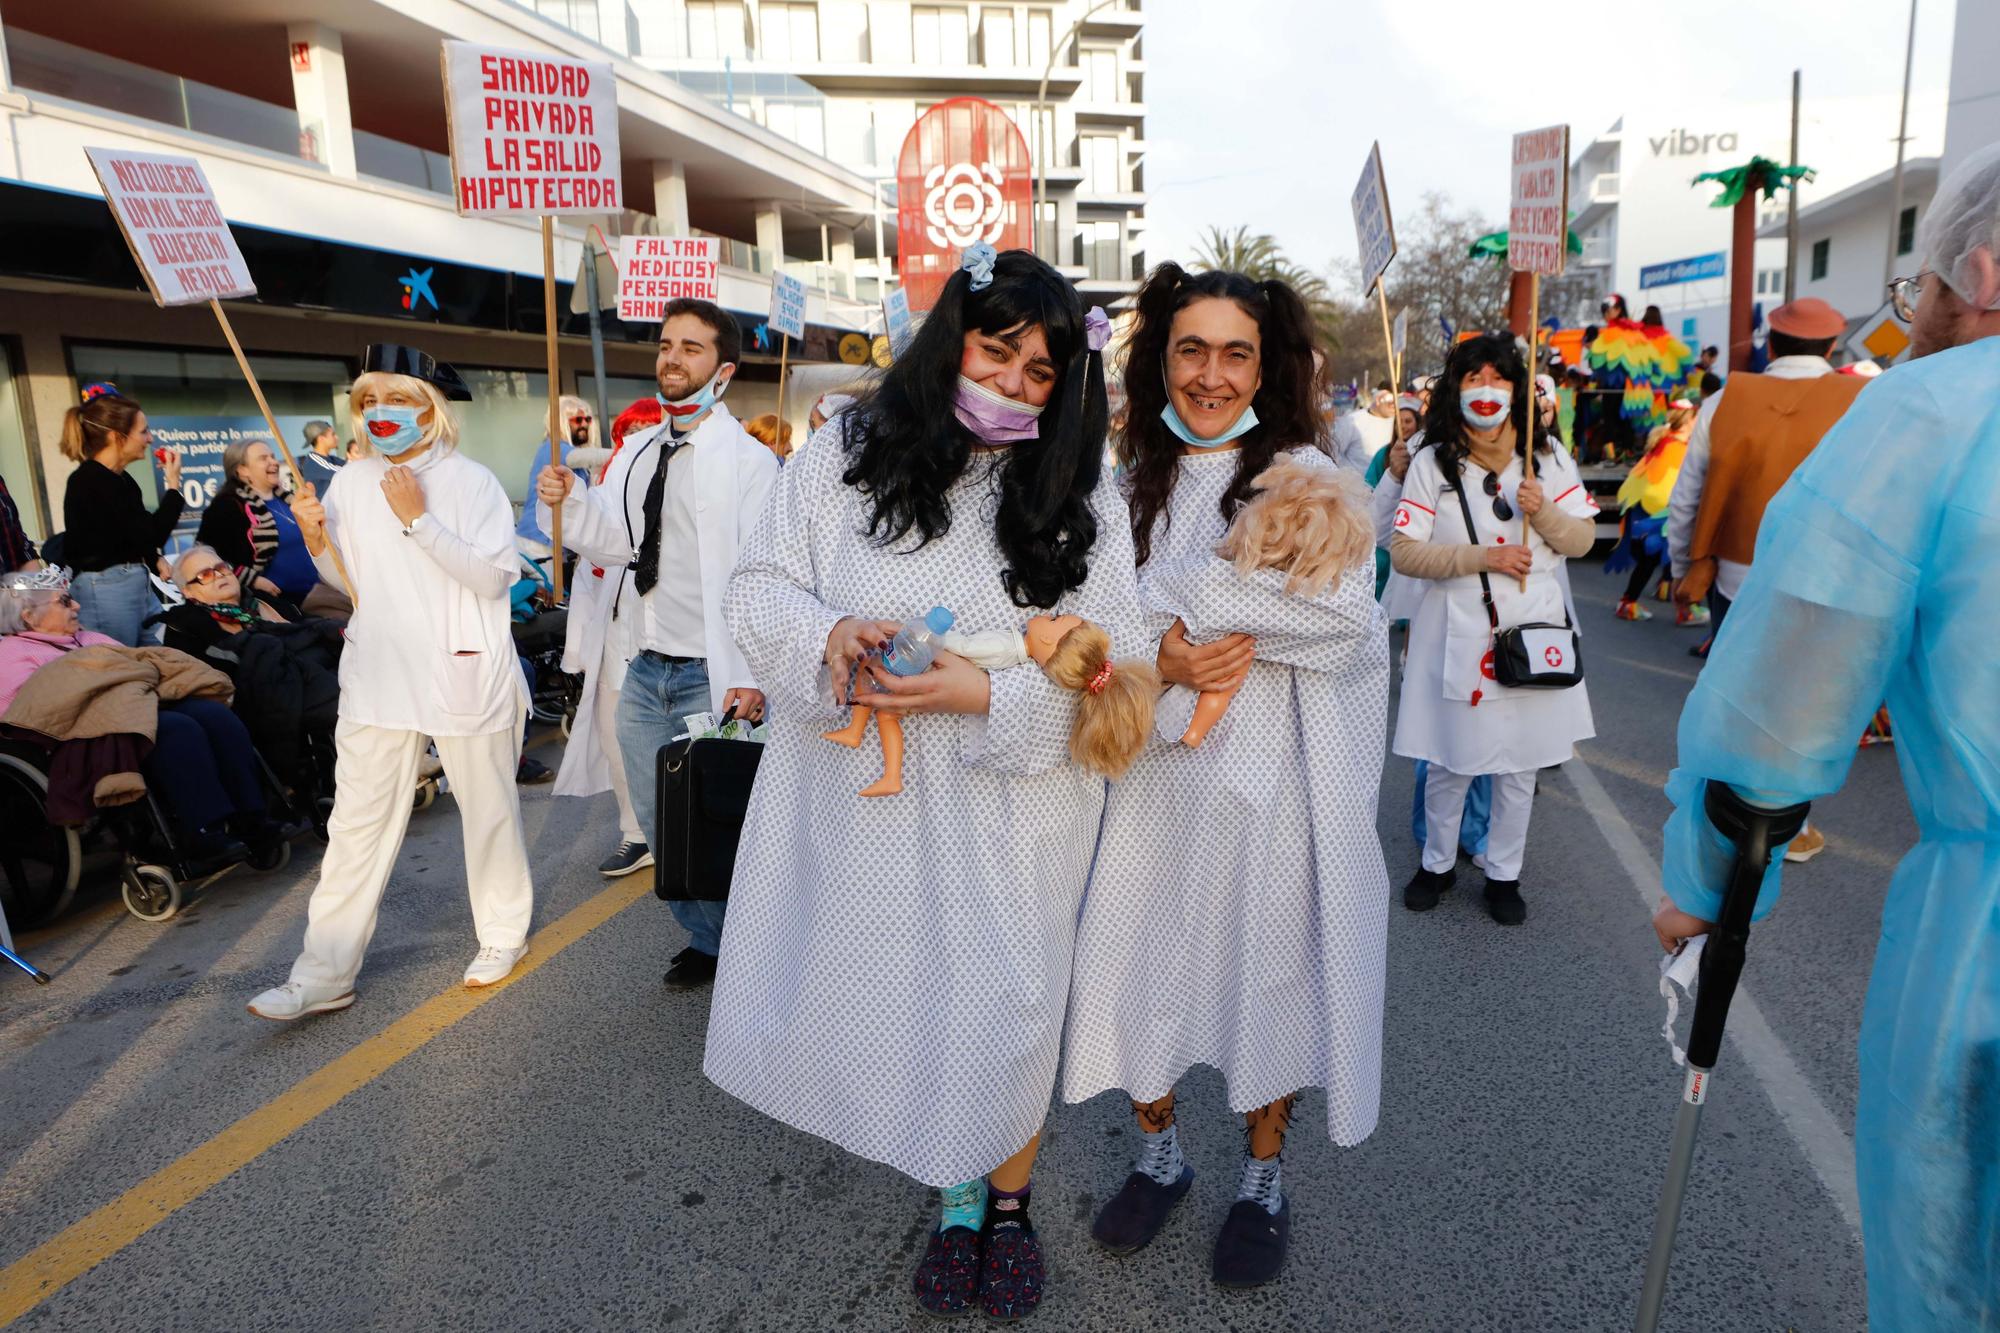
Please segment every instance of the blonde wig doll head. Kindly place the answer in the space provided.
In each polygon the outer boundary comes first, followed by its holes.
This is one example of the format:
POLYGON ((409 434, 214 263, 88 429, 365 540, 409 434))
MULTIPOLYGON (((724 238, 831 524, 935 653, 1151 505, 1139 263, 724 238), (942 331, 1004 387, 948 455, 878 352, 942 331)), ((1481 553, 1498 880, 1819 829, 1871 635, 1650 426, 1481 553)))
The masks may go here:
POLYGON ((1329 587, 1338 588, 1343 573, 1367 563, 1372 568, 1373 526, 1351 472, 1310 466, 1282 456, 1253 480, 1255 492, 1236 516, 1217 552, 1244 575, 1263 568, 1287 572, 1287 592, 1314 595, 1329 587))
POLYGON ((1072 759, 1086 770, 1113 780, 1121 778, 1145 746, 1152 730, 1155 705, 1161 686, 1154 666, 1141 660, 1111 661, 1108 632, 1085 620, 1063 635, 1044 664, 1044 671, 1057 685, 1079 694, 1077 717, 1071 733, 1069 749, 1072 759))

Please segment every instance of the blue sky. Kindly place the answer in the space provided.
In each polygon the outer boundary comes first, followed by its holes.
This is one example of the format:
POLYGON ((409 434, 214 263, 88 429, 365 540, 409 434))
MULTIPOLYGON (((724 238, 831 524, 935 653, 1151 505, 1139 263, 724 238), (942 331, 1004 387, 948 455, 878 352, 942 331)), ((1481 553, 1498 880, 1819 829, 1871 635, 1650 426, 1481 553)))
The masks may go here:
MULTIPOLYGON (((1392 203, 1405 214, 1425 191, 1439 190, 1500 220, 1506 205, 1506 158, 1512 133, 1568 120, 1579 145, 1635 105, 1683 108, 1692 120, 1741 100, 1788 98, 1792 69, 1803 68, 1804 97, 1896 93, 1901 85, 1908 8, 1902 0, 1677 0, 1533 6, 1478 0, 1146 0, 1148 259, 1185 258, 1206 225, 1243 225, 1275 235, 1295 259, 1316 267, 1355 253, 1349 198, 1372 141, 1381 140, 1392 203), (1512 16, 1535 15, 1526 33, 1512 16)), ((1920 0, 1914 87, 1941 89, 1948 83, 1954 0, 1920 0)), ((1883 168, 1893 159, 1894 119, 1883 125, 1883 168)))

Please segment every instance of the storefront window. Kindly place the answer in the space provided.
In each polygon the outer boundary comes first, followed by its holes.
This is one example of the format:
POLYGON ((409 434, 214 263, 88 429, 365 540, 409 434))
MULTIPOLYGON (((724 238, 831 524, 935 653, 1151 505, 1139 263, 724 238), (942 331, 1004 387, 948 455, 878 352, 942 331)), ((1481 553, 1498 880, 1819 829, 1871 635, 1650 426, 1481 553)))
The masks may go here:
POLYGON ((460 420, 460 454, 493 470, 516 505, 521 504, 528 490, 534 455, 547 434, 548 405, 546 372, 455 366, 473 394, 472 401, 452 404, 460 420))
POLYGON ((48 535, 48 524, 44 521, 40 476, 23 426, 11 352, 0 363, 0 474, 29 538, 40 544, 48 535))
MULTIPOLYGON (((223 486, 222 451, 239 438, 268 439, 270 431, 233 357, 228 354, 73 343, 70 360, 79 386, 106 381, 144 408, 157 445, 177 447, 183 454, 182 488, 188 504, 174 544, 191 539, 206 506, 223 486)), ((350 434, 345 392, 353 372, 344 361, 329 358, 253 355, 250 362, 287 444, 295 452, 301 449, 303 425, 314 419, 330 420, 344 439, 350 434)), ((129 469, 152 505, 165 483, 151 458, 136 463, 129 469)))

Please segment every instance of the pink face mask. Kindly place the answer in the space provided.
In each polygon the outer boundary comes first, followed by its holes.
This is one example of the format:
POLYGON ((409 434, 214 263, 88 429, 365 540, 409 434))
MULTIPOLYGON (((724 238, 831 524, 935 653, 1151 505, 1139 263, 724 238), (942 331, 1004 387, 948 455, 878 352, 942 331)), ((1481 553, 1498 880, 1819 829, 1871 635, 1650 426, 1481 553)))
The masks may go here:
POLYGON ((1034 439, 1039 435, 1039 417, 1043 408, 1005 397, 962 375, 960 375, 953 408, 957 419, 977 438, 985 443, 995 445, 1034 439))

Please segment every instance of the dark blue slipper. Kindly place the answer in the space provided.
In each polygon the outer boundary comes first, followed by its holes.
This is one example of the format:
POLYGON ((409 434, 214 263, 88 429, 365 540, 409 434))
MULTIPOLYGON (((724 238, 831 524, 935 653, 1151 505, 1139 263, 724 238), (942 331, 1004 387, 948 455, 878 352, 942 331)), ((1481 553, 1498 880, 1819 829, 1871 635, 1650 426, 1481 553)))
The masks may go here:
POLYGON ((1289 1198, 1284 1198, 1275 1216, 1254 1200, 1238 1200, 1232 1206, 1217 1237, 1213 1262, 1213 1281, 1224 1288, 1252 1288, 1273 1281, 1282 1269, 1287 1249, 1290 1213, 1289 1198))
POLYGON ((1114 1196, 1100 1211, 1092 1227, 1092 1236, 1101 1247, 1115 1255, 1128 1255, 1145 1247, 1159 1234, 1174 1207, 1189 1191, 1194 1175, 1192 1168, 1185 1166, 1178 1180, 1165 1186, 1142 1172, 1133 1172, 1114 1196))
POLYGON ((971 1313, 979 1289, 982 1253, 981 1234, 967 1227, 952 1227, 932 1234, 923 1259, 913 1277, 913 1293, 920 1309, 933 1316, 954 1317, 971 1313))

